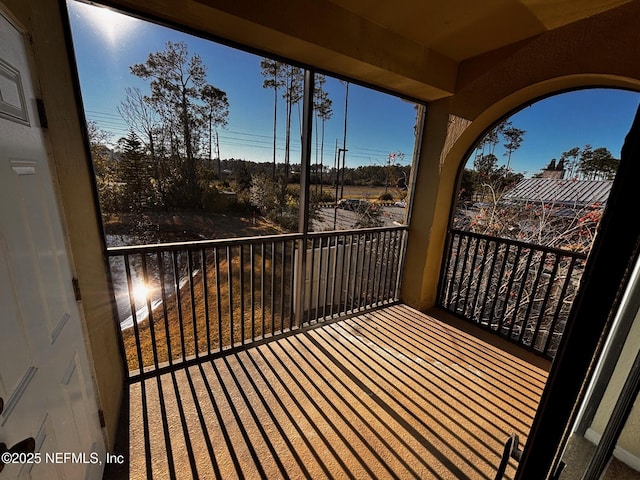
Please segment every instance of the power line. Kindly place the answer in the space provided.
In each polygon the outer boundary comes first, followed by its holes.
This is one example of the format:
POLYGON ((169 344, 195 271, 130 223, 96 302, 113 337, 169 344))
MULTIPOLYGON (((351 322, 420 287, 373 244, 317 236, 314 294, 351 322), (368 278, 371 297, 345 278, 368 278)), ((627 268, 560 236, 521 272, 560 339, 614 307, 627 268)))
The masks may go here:
MULTIPOLYGON (((220 133, 220 142, 223 146, 251 148, 264 150, 273 148, 272 135, 261 134, 236 130, 228 130, 222 129, 220 133)), ((117 137, 127 134, 131 128, 120 115, 91 109, 86 109, 85 113, 87 120, 95 122, 99 127, 116 131, 111 133, 117 137)), ((349 158, 361 164, 363 159, 369 165, 374 157, 373 163, 387 163, 386 159, 389 153, 388 149, 377 148, 369 146, 355 145, 349 144, 349 158)), ((284 139, 280 137, 276 148, 277 152, 285 152, 284 139)), ((289 151, 295 154, 301 151, 300 145, 292 144, 289 151)), ((403 159, 404 160, 395 163, 411 163, 411 159, 403 159)), ((317 147, 320 142, 316 142, 317 147)))

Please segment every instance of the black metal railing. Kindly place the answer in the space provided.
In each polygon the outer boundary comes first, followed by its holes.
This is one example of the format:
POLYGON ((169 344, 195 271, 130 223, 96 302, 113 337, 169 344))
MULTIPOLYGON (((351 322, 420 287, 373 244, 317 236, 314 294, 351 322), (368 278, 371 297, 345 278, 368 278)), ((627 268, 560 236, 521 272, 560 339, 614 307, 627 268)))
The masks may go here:
POLYGON ((230 349, 276 336, 304 326, 397 301, 406 240, 407 226, 398 227, 257 237, 111 248, 107 249, 119 316, 121 337, 130 378, 198 360, 230 349), (305 273, 303 283, 296 277, 303 268, 305 273), (304 247, 305 258, 298 256, 304 247))
POLYGON ((438 303, 443 308, 499 334, 548 358, 554 357, 574 298, 578 288, 586 259, 586 254, 546 247, 457 230, 451 230, 441 278, 438 303))

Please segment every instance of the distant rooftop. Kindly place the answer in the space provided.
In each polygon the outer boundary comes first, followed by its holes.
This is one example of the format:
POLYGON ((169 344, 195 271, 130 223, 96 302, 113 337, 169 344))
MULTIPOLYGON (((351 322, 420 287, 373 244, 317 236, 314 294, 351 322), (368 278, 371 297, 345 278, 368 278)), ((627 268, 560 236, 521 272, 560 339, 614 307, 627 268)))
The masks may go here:
POLYGON ((528 202, 541 202, 569 206, 586 206, 598 203, 605 204, 608 198, 613 181, 607 181, 563 179, 540 178, 532 178, 523 180, 512 189, 505 193, 504 199, 509 201, 528 202))

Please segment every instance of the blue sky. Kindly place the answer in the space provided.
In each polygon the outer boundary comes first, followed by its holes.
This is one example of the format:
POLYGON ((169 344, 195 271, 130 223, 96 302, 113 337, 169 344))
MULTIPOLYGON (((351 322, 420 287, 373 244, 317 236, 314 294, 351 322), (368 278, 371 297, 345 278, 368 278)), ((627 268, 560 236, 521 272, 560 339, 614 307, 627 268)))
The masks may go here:
MULTIPOLYGON (((538 102, 521 110, 510 118, 513 125, 526 131, 522 145, 512 156, 511 165, 515 171, 524 172, 529 176, 537 172, 553 158, 559 159, 562 153, 574 147, 583 147, 588 144, 595 148, 600 147, 608 148, 615 158, 620 158, 620 152, 625 136, 631 125, 640 99, 640 93, 611 89, 587 89, 560 94, 538 102)), ((501 147, 496 153, 503 164, 506 159, 501 147)))
MULTIPOLYGON (((188 43, 190 54, 199 53, 207 67, 207 81, 226 92, 230 103, 229 121, 227 127, 219 131, 221 158, 239 158, 256 161, 271 161, 273 140, 273 90, 262 88, 263 78, 260 73, 260 57, 166 28, 115 14, 100 17, 94 12, 106 10, 70 0, 68 4, 86 118, 98 122, 100 127, 113 133, 114 140, 126 134, 128 129, 116 108, 124 98, 126 87, 138 87, 145 93, 149 92, 147 82, 133 76, 128 69, 131 65, 144 62, 150 53, 165 50, 167 41, 188 43)), ((404 164, 409 164, 413 153, 415 114, 414 104, 350 83, 347 134, 347 166, 385 164, 390 152, 405 152, 404 164)), ((333 102, 333 117, 325 124, 325 162, 333 164, 336 139, 342 147, 344 119, 345 85, 336 79, 328 78, 325 87, 333 102)), ((294 109, 292 124, 292 163, 299 163, 300 147, 300 125, 298 110, 294 109)), ((284 100, 278 104, 278 162, 283 161, 285 131, 284 118, 284 100)), ((316 160, 313 150, 312 161, 316 160)))
MULTIPOLYGON (((116 108, 124 98, 125 87, 137 87, 147 94, 148 83, 131 75, 130 65, 144 62, 150 53, 164 50, 167 41, 188 43, 190 53, 199 53, 207 67, 208 82, 225 91, 230 103, 229 126, 219 131, 221 157, 270 162, 272 155, 273 107, 273 90, 263 88, 259 65, 260 57, 166 28, 113 13, 104 13, 105 9, 69 0, 68 4, 83 99, 87 119, 96 121, 100 127, 113 133, 114 140, 127 133, 127 128, 116 108)), ((513 125, 526 131, 521 148, 512 155, 511 165, 514 170, 531 175, 572 147, 590 144, 594 147, 606 147, 617 157, 640 99, 639 93, 615 90, 591 89, 554 96, 523 109, 511 118, 513 125)), ((405 164, 410 162, 413 150, 415 115, 413 104, 391 96, 351 84, 349 88, 349 105, 347 135, 347 165, 384 165, 390 152, 400 151, 405 154, 405 164)), ((325 164, 332 165, 336 139, 341 147, 343 135, 345 88, 338 80, 329 78, 325 87, 333 101, 333 117, 326 125, 325 148, 325 164)), ((284 102, 279 104, 278 141, 278 161, 283 161, 284 139, 284 102)), ((292 163, 299 161, 299 126, 299 120, 295 111, 292 126, 292 163)), ((500 146, 496 152, 502 164, 507 161, 500 146)))

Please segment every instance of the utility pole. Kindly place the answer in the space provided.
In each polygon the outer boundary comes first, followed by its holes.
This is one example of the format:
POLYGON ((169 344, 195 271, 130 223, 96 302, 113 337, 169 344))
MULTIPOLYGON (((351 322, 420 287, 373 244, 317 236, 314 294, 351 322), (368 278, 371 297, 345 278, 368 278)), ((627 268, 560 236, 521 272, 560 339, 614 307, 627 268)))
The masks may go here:
POLYGON ((333 230, 336 230, 337 220, 337 214, 338 192, 339 166, 338 145, 338 141, 336 138, 336 143, 334 153, 334 160, 335 182, 335 196, 334 215, 333 230))
POLYGON ((221 179, 221 161, 219 143, 219 139, 217 129, 216 132, 216 153, 218 172, 218 178, 221 179))
POLYGON ((338 163, 340 160, 340 153, 342 153, 342 175, 341 179, 340 196, 341 200, 343 198, 344 184, 345 163, 345 159, 346 153, 348 150, 344 148, 340 148, 342 149, 338 149, 338 163))

